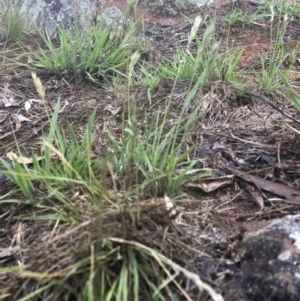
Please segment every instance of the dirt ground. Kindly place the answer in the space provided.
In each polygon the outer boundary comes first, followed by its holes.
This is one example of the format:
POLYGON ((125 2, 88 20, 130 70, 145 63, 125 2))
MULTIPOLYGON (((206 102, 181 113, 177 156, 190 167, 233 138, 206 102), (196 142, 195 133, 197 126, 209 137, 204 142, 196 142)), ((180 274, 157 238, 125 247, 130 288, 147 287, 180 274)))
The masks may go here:
MULTIPOLYGON (((300 189, 300 138, 289 128, 282 112, 287 113, 295 119, 300 119, 300 113, 295 109, 283 89, 281 94, 276 96, 268 95, 257 97, 262 92, 241 93, 228 84, 220 83, 216 88, 206 87, 204 93, 212 92, 205 102, 204 116, 194 128, 189 143, 197 145, 193 157, 203 159, 202 167, 214 169, 213 176, 203 182, 186 184, 185 191, 188 197, 177 202, 181 212, 177 230, 191 235, 193 241, 189 248, 195 252, 206 253, 208 257, 216 260, 223 269, 210 270, 209 260, 194 261, 194 270, 201 274, 202 279, 212 285, 219 291, 226 295, 224 283, 233 275, 238 268, 239 259, 242 255, 241 242, 245 233, 262 228, 272 220, 291 214, 299 213, 300 197, 293 195, 293 189, 300 189)), ((94 125, 98 138, 93 150, 95 156, 101 156, 101 144, 106 144, 101 139, 101 134, 109 124, 113 129, 118 127, 124 94, 121 86, 120 91, 112 92, 104 85, 101 89, 85 82, 80 85, 63 76, 55 76, 41 68, 39 76, 46 88, 47 98, 54 104, 59 96, 65 109, 60 118, 61 125, 67 119, 78 133, 82 133, 88 117, 95 108, 97 113, 94 125)), ((24 59, 24 66, 8 68, 7 72, 1 75, 1 81, 19 105, 8 108, 10 115, 21 114, 29 118, 32 122, 22 122, 22 127, 13 133, 9 123, 0 124, 0 135, 1 141, 0 154, 3 158, 15 146, 14 133, 22 149, 30 154, 35 150, 43 130, 47 125, 47 115, 42 108, 37 106, 28 114, 24 107, 25 100, 38 98, 29 71, 26 67, 28 57, 24 59)), ((229 47, 237 45, 244 49, 239 67, 251 70, 260 67, 260 56, 267 56, 267 51, 273 48, 275 41, 270 38, 270 24, 267 19, 260 23, 252 23, 244 27, 236 25, 225 31, 221 30, 224 25, 221 18, 231 12, 234 7, 239 7, 251 14, 258 8, 246 1, 221 1, 217 7, 206 8, 199 13, 191 14, 189 18, 216 14, 216 40, 221 42, 220 48, 224 50, 228 35, 229 47)), ((139 8, 138 15, 143 14, 144 30, 146 35, 152 38, 147 59, 149 63, 156 64, 162 56, 172 58, 176 45, 184 44, 190 31, 190 23, 184 16, 172 17, 155 16, 139 8)), ((140 87, 132 87, 132 94, 140 105, 141 110, 151 116, 157 108, 171 92, 172 84, 167 82, 154 92, 152 106, 147 99, 147 91, 140 87)), ((0 244, 9 245, 11 241, 8 234, 8 225, 13 226, 17 218, 21 213, 17 207, 1 208, 1 216, 10 211, 9 218, 1 219, 1 230, 6 237, 0 244)), ((173 105, 171 114, 175 117, 179 114, 181 102, 188 88, 188 83, 180 83, 175 89, 173 105)), ((292 45, 297 42, 300 25, 300 19, 294 19, 289 22, 285 36, 287 44, 292 45)), ((292 82, 296 92, 300 92, 300 66, 295 64, 292 82)), ((115 0, 112 4, 125 11, 126 0, 115 0)), ((11 183, 4 182, 1 187, 3 195, 9 191, 11 183)), ((206 28, 202 26, 199 30, 199 37, 206 28)), ((300 125, 293 122, 293 127, 300 129, 300 125)))

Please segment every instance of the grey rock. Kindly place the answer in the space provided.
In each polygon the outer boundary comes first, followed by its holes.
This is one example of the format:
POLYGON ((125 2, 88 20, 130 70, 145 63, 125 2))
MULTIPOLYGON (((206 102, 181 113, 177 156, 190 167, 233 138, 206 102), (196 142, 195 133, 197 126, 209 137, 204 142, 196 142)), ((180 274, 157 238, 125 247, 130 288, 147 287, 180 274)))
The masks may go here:
POLYGON ((125 17, 122 13, 119 8, 115 7, 107 7, 98 18, 97 21, 100 22, 104 22, 104 25, 108 26, 112 25, 112 26, 109 37, 111 39, 118 39, 122 37, 126 28, 130 23, 130 20, 125 17))
POLYGON ((32 21, 43 31, 47 32, 50 37, 58 37, 59 33, 59 28, 63 27, 68 30, 73 28, 74 24, 77 24, 81 33, 90 32, 91 28, 104 19, 105 25, 110 25, 114 22, 111 29, 110 38, 116 38, 121 37, 126 27, 129 23, 129 21, 121 12, 117 7, 110 7, 105 9, 101 15, 97 14, 101 5, 105 4, 106 0, 27 0, 23 0, 20 6, 20 11, 21 17, 32 21))
POLYGON ((6 177, 7 179, 6 175, 0 172, 0 185, 5 183, 6 181, 6 177))
POLYGON ((249 0, 249 3, 255 5, 261 5, 265 4, 265 0, 249 0))
POLYGON ((256 300, 274 300, 295 301, 300 300, 300 214, 293 216, 288 216, 272 223, 264 229, 246 235, 243 241, 243 246, 245 253, 241 262, 241 269, 240 290, 245 297, 245 300, 253 301, 256 300))
POLYGON ((77 23, 80 30, 88 32, 91 26, 94 25, 97 18, 97 1, 93 0, 24 0, 20 3, 20 11, 21 17, 24 17, 36 23, 40 29, 47 31, 51 37, 56 37, 59 32, 59 26, 63 26, 64 28, 69 29, 76 23, 77 23))
POLYGON ((220 0, 141 0, 141 2, 140 2, 144 8, 154 14, 161 15, 175 15, 196 12, 198 11, 202 8, 207 5, 210 5, 222 1, 220 0))

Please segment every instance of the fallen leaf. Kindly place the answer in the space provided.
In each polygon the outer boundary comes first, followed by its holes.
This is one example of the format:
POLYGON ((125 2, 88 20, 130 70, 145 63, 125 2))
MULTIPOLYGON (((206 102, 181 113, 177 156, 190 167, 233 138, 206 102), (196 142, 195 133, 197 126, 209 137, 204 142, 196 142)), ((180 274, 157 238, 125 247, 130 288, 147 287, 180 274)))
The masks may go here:
POLYGON ((232 183, 232 177, 231 177, 227 179, 218 180, 214 181, 205 181, 198 183, 189 183, 185 185, 186 187, 199 188, 205 192, 208 193, 213 191, 230 184, 232 183))
POLYGON ((263 211, 264 207, 264 201, 261 192, 257 187, 253 185, 248 184, 244 187, 246 187, 248 191, 254 199, 256 202, 260 207, 261 211, 263 211))
POLYGON ((168 211, 175 207, 175 206, 168 196, 166 195, 165 194, 164 198, 166 205, 166 207, 168 211))
POLYGON ((34 128, 31 128, 31 131, 33 135, 38 135, 38 131, 37 131, 36 127, 32 127, 34 128))
POLYGON ((17 132, 21 127, 21 123, 16 123, 15 129, 16 129, 17 132))
POLYGON ((112 105, 107 105, 104 109, 104 110, 109 111, 112 115, 116 115, 120 110, 121 107, 114 108, 112 105))
MULTIPOLYGON (((12 161, 14 160, 21 164, 30 164, 34 161, 32 160, 34 159, 26 157, 17 155, 17 154, 11 151, 6 154, 6 156, 7 158, 12 161)), ((36 158, 39 161, 43 160, 45 158, 42 156, 40 156, 36 158)), ((51 156, 54 156, 53 152, 52 154, 51 152, 51 156)))
POLYGON ((237 169, 218 163, 218 167, 224 170, 231 171, 234 175, 247 181, 255 184, 258 188, 275 194, 281 196, 285 198, 284 202, 287 203, 291 204, 300 205, 300 190, 289 186, 271 181, 255 176, 249 174, 241 171, 237 169))
MULTIPOLYGON (((164 196, 164 200, 166 204, 166 207, 168 211, 170 216, 173 217, 177 215, 175 214, 177 214, 175 205, 167 195, 165 194, 164 196)), ((179 215, 178 215, 175 220, 178 224, 179 223, 181 222, 180 217, 179 215)))
POLYGON ((59 114, 60 113, 64 112, 67 106, 69 106, 69 103, 66 99, 64 106, 59 110, 59 114))
POLYGON ((30 101, 26 101, 24 106, 26 111, 28 112, 31 107, 31 102, 30 101))
POLYGON ((4 107, 18 106, 18 104, 15 99, 11 96, 10 95, 9 99, 5 97, 2 98, 2 100, 4 107))
POLYGON ((32 120, 26 117, 21 114, 14 114, 12 115, 15 120, 15 122, 19 122, 20 123, 25 121, 29 122, 33 121, 32 120))
POLYGON ((40 103, 44 102, 40 99, 28 99, 28 101, 32 104, 34 102, 40 103))
POLYGON ((31 164, 32 162, 32 158, 25 157, 23 156, 19 156, 15 153, 11 151, 6 154, 6 157, 12 161, 15 160, 19 163, 27 164, 31 164))

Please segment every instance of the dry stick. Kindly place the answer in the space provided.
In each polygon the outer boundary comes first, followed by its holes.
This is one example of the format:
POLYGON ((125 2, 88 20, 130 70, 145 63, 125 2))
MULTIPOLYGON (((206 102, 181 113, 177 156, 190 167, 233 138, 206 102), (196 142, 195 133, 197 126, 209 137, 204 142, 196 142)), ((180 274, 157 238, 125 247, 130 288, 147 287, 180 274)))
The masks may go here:
POLYGON ((230 132, 231 137, 242 142, 249 144, 258 146, 268 148, 274 149, 275 147, 277 150, 277 146, 272 145, 268 145, 252 141, 250 141, 239 138, 232 134, 232 133, 231 129, 229 132, 230 132))
POLYGON ((264 95, 260 95, 248 92, 238 89, 239 90, 246 94, 246 95, 254 97, 259 99, 268 104, 276 110, 278 111, 285 116, 292 120, 298 124, 300 124, 300 121, 299 121, 288 114, 286 113, 271 102, 269 98, 265 97, 264 95))
POLYGON ((109 239, 113 242, 121 243, 125 243, 130 245, 135 246, 146 251, 152 255, 162 267, 162 262, 166 263, 168 265, 173 269, 180 272, 186 277, 191 280, 196 284, 200 291, 204 290, 209 294, 213 301, 224 301, 223 297, 215 292, 212 287, 202 281, 198 275, 189 271, 186 269, 175 263, 171 260, 163 255, 148 247, 144 245, 137 242, 131 241, 126 240, 118 238, 110 237, 109 239))

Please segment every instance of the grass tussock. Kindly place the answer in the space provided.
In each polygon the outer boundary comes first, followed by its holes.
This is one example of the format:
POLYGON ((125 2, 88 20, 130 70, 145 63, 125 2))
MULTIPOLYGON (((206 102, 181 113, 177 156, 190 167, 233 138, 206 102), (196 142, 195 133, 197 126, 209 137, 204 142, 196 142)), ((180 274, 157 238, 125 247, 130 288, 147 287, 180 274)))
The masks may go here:
POLYGON ((15 42, 19 42, 26 32, 26 21, 25 19, 21 17, 20 12, 18 6, 11 5, 9 6, 4 5, 4 13, 2 17, 2 24, 5 29, 6 30, 8 39, 15 42))
MULTIPOLYGON (((15 246, 18 254, 22 250, 22 265, 8 264, 1 275, 15 279, 1 292, 9 300, 37 300, 42 299, 57 300, 140 300, 142 295, 144 300, 180 300, 181 296, 190 299, 180 283, 180 279, 187 278, 194 282, 198 289, 207 293, 215 300, 221 300, 219 296, 193 272, 176 263, 184 260, 180 254, 185 254, 185 244, 177 244, 173 224, 178 215, 174 201, 184 195, 181 189, 187 183, 208 175, 210 171, 196 167, 200 160, 190 160, 194 147, 185 148, 191 129, 201 118, 200 104, 186 117, 185 112, 190 106, 198 90, 203 88, 210 75, 211 67, 214 63, 218 46, 214 44, 206 65, 201 67, 201 75, 195 67, 191 75, 191 84, 176 122, 169 127, 168 118, 170 101, 166 103, 163 111, 159 110, 151 121, 146 119, 142 128, 138 127, 137 118, 139 113, 135 104, 130 97, 130 88, 134 83, 135 69, 141 56, 136 52, 121 64, 127 61, 128 98, 121 136, 116 137, 109 131, 107 135, 107 146, 101 159, 92 157, 95 134, 93 127, 96 116, 96 111, 90 116, 82 137, 78 139, 70 123, 66 122, 65 131, 59 127, 60 100, 51 113, 49 131, 40 141, 39 151, 32 154, 30 167, 22 159, 22 153, 18 146, 19 159, 10 163, 1 159, 3 166, 2 171, 18 188, 14 191, 15 199, 6 199, 3 203, 9 204, 16 202, 20 206, 28 206, 29 212, 37 211, 34 216, 23 214, 20 220, 20 229, 15 229, 15 235, 24 236, 27 231, 19 230, 28 227, 28 222, 49 221, 48 225, 42 224, 37 239, 45 241, 30 247, 30 242, 25 239, 23 244, 20 240, 15 246), (43 254, 44 258, 41 262, 31 254, 43 254), (20 285, 25 278, 27 286, 20 285), (166 232, 161 230, 166 228, 170 229, 166 232)), ((199 49, 194 61, 200 66, 204 53, 213 33, 213 27, 208 27, 202 43, 197 42, 199 49)), ((44 55, 35 57, 51 69, 55 59, 65 60, 66 56, 54 52, 50 59, 44 55)), ((45 89, 36 74, 32 74, 33 81, 39 96, 46 107, 45 89)), ((179 71, 175 76, 174 86, 181 76, 179 71)), ((44 40, 52 47, 50 40, 44 40)), ((61 43, 67 36, 63 35, 61 43)))
POLYGON ((38 64, 43 66, 50 71, 57 74, 67 74, 78 83, 84 80, 88 80, 94 83, 109 82, 111 77, 118 75, 125 77, 125 66, 128 64, 130 56, 134 53, 136 46, 133 39, 133 34, 135 30, 136 24, 132 23, 128 25, 120 37, 112 38, 110 33, 114 30, 113 27, 117 20, 109 25, 105 25, 105 20, 102 20, 98 25, 91 30, 88 34, 80 32, 79 28, 75 26, 72 31, 62 28, 60 31, 58 45, 46 34, 36 27, 36 29, 42 40, 44 45, 39 47, 37 52, 29 49, 34 65, 38 64))

